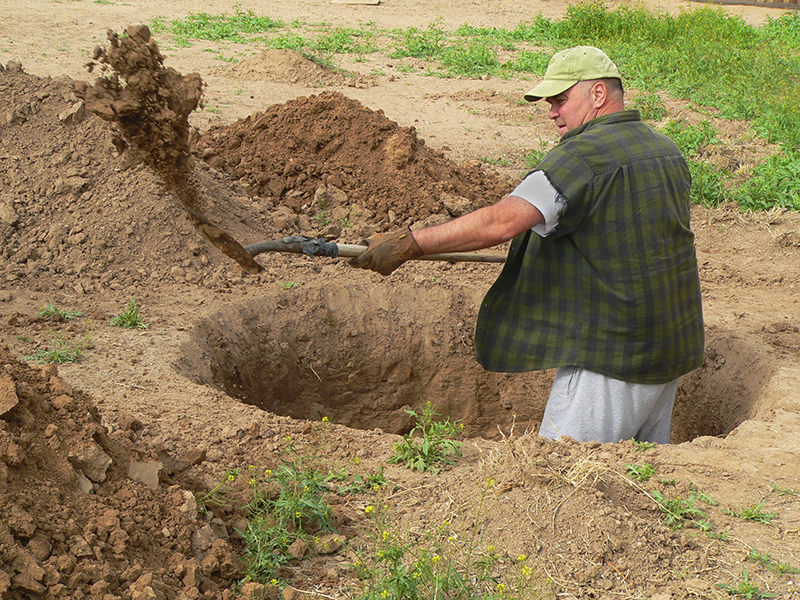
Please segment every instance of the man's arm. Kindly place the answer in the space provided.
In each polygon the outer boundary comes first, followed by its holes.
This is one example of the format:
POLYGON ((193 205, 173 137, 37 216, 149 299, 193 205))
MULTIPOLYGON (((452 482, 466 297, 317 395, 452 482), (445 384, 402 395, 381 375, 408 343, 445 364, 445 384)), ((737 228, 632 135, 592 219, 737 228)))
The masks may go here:
POLYGON ((406 261, 428 254, 476 250, 500 244, 533 227, 544 220, 542 213, 530 203, 520 197, 509 195, 494 205, 482 208, 446 223, 413 232, 407 227, 388 233, 377 234, 367 240, 369 247, 365 252, 349 261, 351 266, 375 271, 387 276, 406 261))
POLYGON ((445 223, 413 232, 413 236, 423 253, 428 254, 451 252, 473 251, 498 245, 533 227, 544 220, 542 213, 528 201, 512 195, 508 195, 497 203, 477 210, 445 223))

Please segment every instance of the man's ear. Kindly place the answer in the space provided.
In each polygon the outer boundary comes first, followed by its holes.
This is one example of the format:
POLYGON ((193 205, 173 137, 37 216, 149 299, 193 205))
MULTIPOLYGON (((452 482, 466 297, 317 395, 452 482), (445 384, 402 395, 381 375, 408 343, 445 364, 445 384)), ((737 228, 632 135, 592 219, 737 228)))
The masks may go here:
POLYGON ((608 91, 605 82, 601 81, 596 81, 591 88, 591 96, 594 108, 600 108, 605 104, 608 98, 608 91))

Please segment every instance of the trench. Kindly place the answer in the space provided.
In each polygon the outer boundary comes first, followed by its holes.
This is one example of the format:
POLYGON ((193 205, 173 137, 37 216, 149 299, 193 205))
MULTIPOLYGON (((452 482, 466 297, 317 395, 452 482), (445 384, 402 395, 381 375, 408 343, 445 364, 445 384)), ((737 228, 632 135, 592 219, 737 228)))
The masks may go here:
MULTIPOLYGON (((197 383, 212 386, 241 401, 276 414, 314 421, 324 418, 354 428, 405 434, 415 424, 406 410, 418 410, 429 401, 439 415, 463 423, 467 436, 491 438, 537 432, 552 381, 553 371, 512 374, 489 373, 475 362, 472 335, 483 291, 466 287, 446 288, 434 284, 415 286, 386 283, 380 286, 337 286, 307 285, 240 302, 198 319, 193 325, 174 366, 178 372, 197 383)), ((759 389, 769 381, 768 364, 760 365, 755 352, 738 343, 734 335, 717 331, 707 339, 706 365, 683 379, 676 398, 672 439, 675 443, 700 437, 724 435, 755 414, 759 389)))

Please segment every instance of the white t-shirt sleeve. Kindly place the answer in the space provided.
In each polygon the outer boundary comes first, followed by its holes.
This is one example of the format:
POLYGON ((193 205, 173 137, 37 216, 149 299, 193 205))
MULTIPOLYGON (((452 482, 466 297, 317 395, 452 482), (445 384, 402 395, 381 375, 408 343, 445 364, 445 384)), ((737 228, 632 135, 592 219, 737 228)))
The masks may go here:
POLYGON ((533 171, 509 194, 522 198, 537 208, 544 217, 544 221, 534 226, 532 230, 540 236, 545 237, 553 232, 558 224, 559 215, 566 206, 566 199, 553 187, 543 171, 533 171))

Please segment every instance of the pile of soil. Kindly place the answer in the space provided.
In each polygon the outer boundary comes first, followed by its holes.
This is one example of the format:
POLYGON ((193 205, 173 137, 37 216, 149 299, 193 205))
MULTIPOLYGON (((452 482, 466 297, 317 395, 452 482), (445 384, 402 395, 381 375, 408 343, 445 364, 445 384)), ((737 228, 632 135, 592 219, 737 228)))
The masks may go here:
POLYGON ((316 210, 328 210, 343 202, 356 205, 370 212, 379 223, 387 226, 400 215, 412 221, 421 221, 433 214, 457 214, 497 201, 508 192, 509 182, 482 168, 478 161, 457 165, 441 153, 431 149, 417 136, 414 127, 401 127, 384 116, 382 111, 374 111, 334 90, 307 97, 301 97, 248 117, 231 125, 214 128, 193 141, 194 152, 214 168, 223 171, 247 187, 249 192, 299 212, 313 202, 320 185, 331 186, 345 193, 343 197, 319 206, 316 210))
POLYGON ((7 599, 42 597, 99 598, 175 598, 177 593, 189 598, 222 598, 229 596, 228 583, 240 570, 240 561, 228 542, 211 532, 211 520, 200 513, 192 492, 172 483, 162 464, 133 443, 142 424, 129 414, 126 419, 127 426, 109 434, 92 399, 59 376, 55 364, 36 369, 19 362, 6 347, 0 347, 0 554, 4 567, 0 572, 0 595, 7 599))

